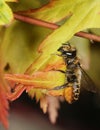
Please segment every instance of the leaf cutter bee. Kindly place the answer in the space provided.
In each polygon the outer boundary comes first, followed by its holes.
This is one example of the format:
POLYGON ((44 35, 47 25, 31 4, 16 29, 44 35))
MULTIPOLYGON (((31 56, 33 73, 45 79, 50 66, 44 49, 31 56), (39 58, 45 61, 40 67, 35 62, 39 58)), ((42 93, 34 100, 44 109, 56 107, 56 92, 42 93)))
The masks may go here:
POLYGON ((65 98, 68 103, 72 103, 74 101, 78 100, 79 98, 80 91, 82 78, 83 76, 86 83, 87 81, 87 83, 89 86, 90 87, 86 86, 83 86, 88 90, 94 92, 96 92, 95 86, 91 79, 90 78, 86 73, 81 67, 80 63, 80 59, 77 56, 77 52, 76 48, 70 45, 71 44, 64 43, 66 44, 62 44, 62 45, 58 50, 61 54, 59 55, 58 53, 58 56, 61 56, 63 59, 65 63, 66 67, 66 71, 58 70, 56 71, 59 71, 65 74, 66 79, 65 83, 61 86, 54 87, 53 90, 57 90, 64 89, 64 94, 63 94, 65 98))

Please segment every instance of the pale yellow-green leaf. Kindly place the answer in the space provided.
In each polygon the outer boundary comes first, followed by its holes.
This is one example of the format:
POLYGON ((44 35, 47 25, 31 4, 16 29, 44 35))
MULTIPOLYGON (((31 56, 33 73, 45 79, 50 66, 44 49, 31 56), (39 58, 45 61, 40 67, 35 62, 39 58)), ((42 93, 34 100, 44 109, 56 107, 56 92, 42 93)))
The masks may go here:
POLYGON ((90 20, 97 19, 95 20, 95 24, 97 27, 96 23, 98 23, 100 25, 99 21, 100 19, 99 16, 100 18, 100 8, 99 10, 100 5, 100 1, 98 0, 76 0, 78 1, 74 0, 62 0, 64 1, 60 0, 54 0, 50 2, 48 2, 50 3, 46 5, 41 8, 37 9, 37 10, 30 13, 29 12, 29 16, 34 17, 41 19, 45 21, 51 22, 55 22, 54 23, 59 21, 65 18, 66 17, 75 16, 76 19, 80 19, 78 18, 83 17, 83 19, 85 14, 87 18, 88 15, 92 15, 92 19, 90 20), (95 12, 95 15, 93 15, 93 12, 95 12), (87 13, 87 14, 84 13, 88 12, 87 13), (97 20, 98 18, 99 20, 97 20))
MULTIPOLYGON (((29 16, 38 18, 49 22, 55 22, 59 21, 67 16, 68 17, 72 15, 72 11, 74 7, 73 5, 75 4, 76 6, 77 2, 77 0, 74 4, 72 0, 68 1, 64 0, 63 1, 59 0, 58 1, 54 0, 51 2, 50 2, 46 5, 41 8, 40 8, 35 11, 33 11, 33 12, 29 14, 29 16)), ((27 14, 26 12, 25 16, 27 14)))
POLYGON ((18 0, 3 0, 6 2, 18 2, 18 0))
POLYGON ((93 28, 89 30, 90 32, 99 36, 100 36, 100 28, 93 28))
MULTIPOLYGON (((58 1, 54 1, 54 5, 53 3, 50 9, 52 10, 53 7, 53 13, 52 11, 48 13, 49 15, 47 16, 51 18, 48 21, 48 18, 46 17, 48 22, 50 20, 50 22, 51 22, 55 13, 56 13, 57 18, 59 15, 59 20, 63 18, 62 17, 60 14, 59 10, 66 11, 64 10, 69 10, 69 7, 71 10, 69 12, 71 11, 72 15, 69 19, 65 20, 67 21, 57 29, 52 32, 41 44, 39 48, 39 51, 42 52, 40 57, 38 57, 38 59, 34 64, 33 62, 33 67, 31 71, 36 70, 37 70, 47 62, 50 58, 52 53, 55 53, 60 46, 64 43, 70 40, 75 33, 88 28, 100 28, 100 1, 98 0, 93 1, 89 0, 77 0, 77 3, 76 0, 70 0, 70 2, 68 0, 63 0, 65 1, 59 0, 58 1), (70 6, 72 7, 67 6, 69 5, 69 3, 73 4, 70 6), (52 19, 51 17, 52 14, 52 19), (57 14, 58 12, 58 16, 57 14), (59 8, 56 8, 57 7, 59 8)), ((48 10, 51 11, 48 8, 45 8, 45 11, 43 10, 44 11, 42 15, 40 12, 40 15, 38 14, 37 18, 42 18, 43 21, 45 18, 45 13, 46 15, 48 11, 48 10), (46 11, 47 9, 47 12, 46 11)), ((67 15, 67 11, 64 16, 63 17, 67 15)), ((49 5, 48 7, 50 7, 49 5)), ((55 21, 56 23, 56 20, 55 21)))
POLYGON ((10 23, 11 21, 12 19, 13 21, 13 16, 12 12, 10 8, 5 2, 1 1, 0 4, 0 25, 5 25, 10 23))
POLYGON ((42 40, 46 37, 47 34, 51 32, 51 30, 42 28, 42 27, 35 26, 20 22, 16 21, 15 21, 7 28, 2 28, 0 34, 3 34, 2 37, 0 44, 1 44, 1 50, 0 52, 2 56, 3 62, 3 67, 5 67, 8 63, 10 67, 10 71, 13 73, 24 73, 26 69, 36 58, 38 54, 37 52, 37 48, 42 40))
POLYGON ((9 2, 9 4, 11 8, 14 12, 21 11, 30 10, 31 9, 40 7, 41 5, 39 0, 28 0, 30 1, 24 0, 18 0, 18 2, 9 2))

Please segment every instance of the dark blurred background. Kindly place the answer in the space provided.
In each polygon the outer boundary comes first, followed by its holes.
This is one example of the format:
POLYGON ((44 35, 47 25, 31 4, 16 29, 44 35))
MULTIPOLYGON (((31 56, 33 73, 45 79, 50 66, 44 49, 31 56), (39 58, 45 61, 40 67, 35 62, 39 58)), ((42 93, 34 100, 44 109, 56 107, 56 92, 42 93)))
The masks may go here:
POLYGON ((49 130, 88 130, 99 130, 100 128, 100 107, 96 103, 95 101, 98 95, 85 91, 83 92, 82 92, 78 101, 70 105, 66 102, 61 103, 61 106, 58 112, 59 116, 58 116, 56 124, 51 124, 49 120, 48 114, 43 114, 43 113, 39 106, 39 103, 36 103, 35 99, 33 100, 31 100, 24 92, 20 98, 12 103, 11 104, 10 116, 9 117, 10 129, 8 130, 42 130, 40 129, 49 130))

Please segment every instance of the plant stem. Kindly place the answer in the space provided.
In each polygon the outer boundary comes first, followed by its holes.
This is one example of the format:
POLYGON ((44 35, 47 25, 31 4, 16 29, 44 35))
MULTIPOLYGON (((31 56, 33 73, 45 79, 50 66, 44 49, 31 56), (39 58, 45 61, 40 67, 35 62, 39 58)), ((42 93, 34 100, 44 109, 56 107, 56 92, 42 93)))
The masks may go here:
POLYGON ((34 18, 32 18, 21 15, 14 13, 14 17, 17 21, 18 20, 31 24, 33 24, 45 27, 52 29, 57 29, 59 26, 58 25, 47 22, 34 18))
POLYGON ((81 31, 77 33, 74 35, 81 37, 87 38, 87 39, 95 41, 100 42, 100 36, 89 33, 81 31))
MULTIPOLYGON (((25 16, 15 13, 14 12, 14 17, 17 21, 18 20, 31 24, 34 24, 40 26, 46 27, 51 29, 54 30, 60 27, 60 26, 49 22, 45 22, 45 21, 34 18, 32 18, 25 16)), ((86 38, 90 40, 91 40, 95 41, 100 42, 100 36, 92 34, 85 32, 81 31, 77 33, 76 32, 75 36, 86 38)))

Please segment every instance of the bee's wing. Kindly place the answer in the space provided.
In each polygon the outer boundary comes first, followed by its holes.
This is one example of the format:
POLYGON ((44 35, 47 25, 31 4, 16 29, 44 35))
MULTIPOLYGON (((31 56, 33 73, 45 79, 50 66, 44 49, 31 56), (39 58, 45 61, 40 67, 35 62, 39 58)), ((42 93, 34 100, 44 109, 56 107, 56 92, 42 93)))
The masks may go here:
POLYGON ((82 73, 81 82, 81 87, 82 87, 89 91, 96 93, 97 91, 96 85, 95 85, 93 81, 88 75, 81 67, 80 65, 81 73, 82 73))

